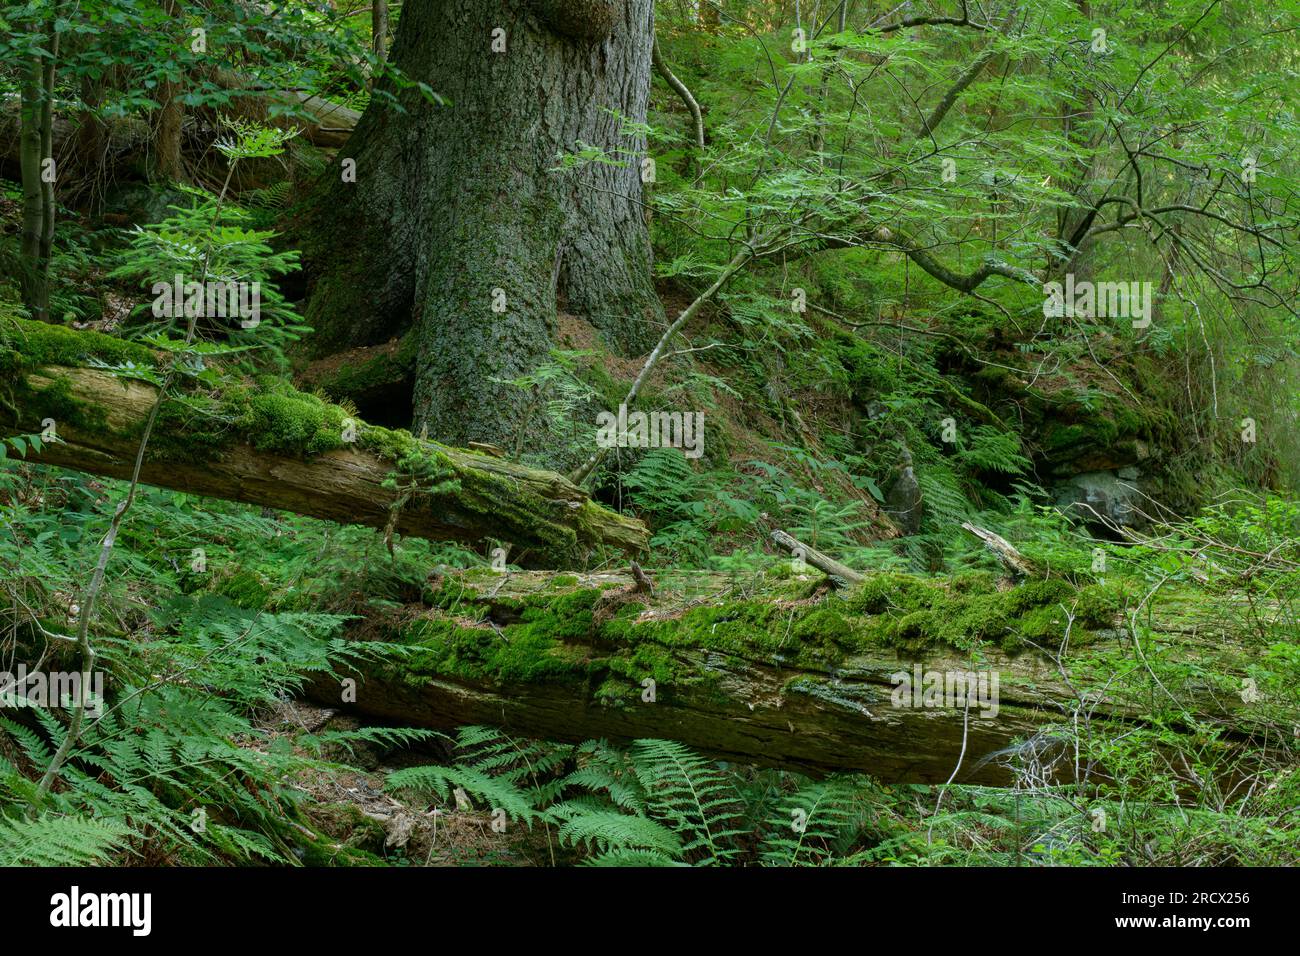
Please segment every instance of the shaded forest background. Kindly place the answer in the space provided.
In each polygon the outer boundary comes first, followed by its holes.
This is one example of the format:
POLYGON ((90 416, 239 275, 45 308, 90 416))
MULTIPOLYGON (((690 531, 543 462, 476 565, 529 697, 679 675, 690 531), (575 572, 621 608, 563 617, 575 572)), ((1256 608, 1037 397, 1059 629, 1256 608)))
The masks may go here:
POLYGON ((3 668, 105 674, 106 706, 0 709, 0 860, 7 863, 1137 865, 1295 864, 1300 726, 1297 272, 1297 8, 1210 0, 878 3, 780 0, 350 4, 65 0, 5 6, 0 51, 0 493, 3 668), (913 668, 1000 674, 1004 713, 891 711, 890 674, 913 668), (259 283, 260 319, 157 314, 155 284, 178 276, 259 283), (703 416, 699 450, 599 446, 600 414, 619 409, 703 416), (1148 309, 1054 308, 1048 288, 1068 281, 1149 289, 1148 309))

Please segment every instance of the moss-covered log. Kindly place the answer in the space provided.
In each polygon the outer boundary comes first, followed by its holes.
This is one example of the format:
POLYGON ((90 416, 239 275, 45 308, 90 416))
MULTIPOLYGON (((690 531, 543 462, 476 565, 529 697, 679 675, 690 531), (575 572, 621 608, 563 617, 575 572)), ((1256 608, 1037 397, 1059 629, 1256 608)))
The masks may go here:
POLYGON ((1143 605, 1138 652, 1125 611, 1143 597, 1113 584, 1076 587, 1062 580, 1037 580, 1009 589, 991 573, 972 573, 945 582, 892 573, 872 575, 854 590, 833 592, 821 576, 755 580, 696 574, 657 580, 653 598, 626 576, 466 573, 441 580, 421 604, 361 622, 357 638, 388 642, 393 652, 351 674, 355 687, 318 675, 308 692, 323 704, 351 706, 374 717, 445 729, 475 722, 507 727, 520 734, 560 740, 672 738, 723 758, 816 772, 864 771, 890 782, 942 783, 960 766, 957 781, 1002 784, 1011 780, 1006 749, 1019 739, 1035 741, 1018 753, 1074 761, 1067 733, 1115 734, 1163 719, 1222 748, 1246 736, 1289 742, 1300 717, 1295 694, 1267 692, 1248 704, 1238 695, 1248 666, 1268 652, 1264 644, 1214 622, 1233 617, 1173 598, 1143 605), (964 706, 925 695, 930 675, 961 677, 975 672, 992 692, 964 706), (905 694, 903 676, 921 689, 905 694))
MULTIPOLYGON (((141 475, 146 483, 220 498, 253 503, 344 523, 362 524, 426 538, 471 541, 494 539, 511 544, 511 561, 529 566, 571 566, 603 548, 632 552, 643 550, 649 537, 642 523, 604 508, 563 477, 481 454, 418 440, 406 432, 367 425, 342 407, 269 378, 252 382, 238 375, 209 372, 200 377, 185 377, 162 404, 141 475)), ((129 477, 145 422, 158 394, 151 381, 169 359, 139 345, 105 335, 21 320, 0 323, 0 435, 37 434, 51 427, 58 440, 44 445, 39 461, 115 478, 129 477)))

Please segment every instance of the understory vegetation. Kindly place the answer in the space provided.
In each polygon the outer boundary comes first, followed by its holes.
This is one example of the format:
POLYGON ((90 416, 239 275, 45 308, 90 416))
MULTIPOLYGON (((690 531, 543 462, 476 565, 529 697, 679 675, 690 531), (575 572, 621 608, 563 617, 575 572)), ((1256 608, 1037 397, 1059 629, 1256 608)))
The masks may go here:
MULTIPOLYGON (((1297 11, 1230 3, 940 3, 894 4, 768 0, 655 4, 658 69, 645 118, 619 117, 620 136, 645 138, 644 209, 665 320, 688 318, 656 351, 617 349, 597 319, 552 302, 546 359, 516 374, 483 374, 484 403, 500 400, 500 430, 453 457, 413 399, 431 351, 411 327, 324 355, 310 321, 313 184, 337 175, 356 121, 306 113, 308 93, 351 111, 394 100, 457 108, 384 52, 403 15, 395 4, 378 48, 364 4, 30 0, 0 12, 0 149, 38 120, 42 63, 59 62, 44 102, 100 145, 61 152, 58 193, 43 201, 15 148, 0 161, 0 681, 14 673, 102 676, 94 707, 0 689, 0 865, 1293 866, 1300 862, 1300 371, 1296 276, 1297 11), (277 502, 286 462, 335 462, 346 475, 365 454, 381 463, 374 513, 321 521, 309 494, 277 502), (890 678, 915 666, 1000 675, 1000 716, 980 716, 971 700, 914 718, 890 711, 890 678), (1044 307, 1044 277, 1150 281, 1149 315, 1061 314, 1044 307), (702 416, 701 447, 597 447, 598 415, 619 408, 702 416), (258 317, 187 310, 173 276, 257 285, 258 317), (209 498, 168 476, 211 467, 238 447, 255 463, 209 498), (649 546, 633 556, 599 542, 612 512, 644 522, 649 546), (76 375, 88 369, 150 411, 132 418, 76 375), (27 248, 31 209, 44 203, 53 224, 46 256, 27 248), (457 532, 470 521, 534 527, 534 539, 457 532), (418 511, 453 514, 426 538, 402 523, 418 511), (180 109, 175 143, 158 141, 165 113, 180 109), (526 487, 508 465, 557 472, 526 487), (819 554, 862 576, 846 581, 819 554)), ((642 161, 642 150, 576 142, 544 170, 580 190, 585 170, 642 161)))

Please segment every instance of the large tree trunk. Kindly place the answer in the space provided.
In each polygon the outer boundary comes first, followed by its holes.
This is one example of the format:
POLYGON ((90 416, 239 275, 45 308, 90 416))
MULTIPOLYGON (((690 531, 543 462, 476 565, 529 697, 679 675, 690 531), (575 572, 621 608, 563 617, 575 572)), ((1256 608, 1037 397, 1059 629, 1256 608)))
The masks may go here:
MULTIPOLYGON (((172 396, 161 408, 141 474, 144 483, 225 499, 253 503, 344 523, 365 525, 419 537, 477 542, 489 538, 508 543, 509 561, 526 566, 580 566, 596 550, 641 551, 649 537, 640 521, 606 510, 558 474, 523 467, 488 455, 418 441, 408 434, 372 427, 311 396, 282 389, 263 391, 232 377, 218 386, 172 396), (415 453, 430 467, 414 471, 407 463, 415 453)), ((146 349, 96 333, 82 333, 29 321, 0 325, 0 436, 52 433, 56 436, 31 460, 115 478, 130 478, 142 428, 158 396, 151 384, 73 362, 150 366, 162 361, 146 349)))
POLYGON ((431 105, 410 89, 398 95, 405 114, 375 96, 341 160, 355 160, 356 182, 347 182, 343 167, 331 171, 307 220, 303 245, 315 284, 307 319, 316 329, 319 354, 386 341, 413 324, 419 346, 413 419, 443 441, 505 441, 519 420, 525 393, 492 380, 518 378, 548 359, 558 302, 591 319, 613 348, 638 352, 653 343, 663 316, 650 281, 650 245, 641 205, 643 136, 624 135, 622 117, 634 123, 645 121, 653 39, 652 0, 416 0, 405 5, 392 52, 394 64, 447 99, 446 105, 431 105), (618 164, 595 162, 568 173, 555 172, 560 157, 585 145, 603 148, 618 164), (340 234, 351 238, 342 253, 334 242, 340 234))
MULTIPOLYGON (((382 719, 444 729, 482 722, 534 737, 558 740, 672 738, 721 758, 800 770, 869 772, 885 782, 942 783, 954 774, 963 783, 1007 784, 1015 752, 1031 761, 1060 760, 1058 777, 1067 777, 1074 757, 1066 735, 1071 727, 1097 741, 1148 723, 1153 697, 1169 693, 1195 715, 1223 726, 1225 747, 1246 737, 1288 736, 1300 715, 1296 700, 1246 705, 1234 693, 1249 664, 1266 650, 1244 627, 1227 627, 1222 620, 1193 618, 1177 600, 1144 611, 1153 628, 1144 652, 1135 652, 1117 614, 1113 622, 1075 620, 1069 649, 1062 656, 1059 638, 1009 648, 986 643, 979 662, 940 640, 914 648, 885 641, 855 639, 886 619, 906 618, 886 600, 873 607, 855 592, 798 597, 784 584, 698 572, 659 582, 652 597, 628 574, 569 575, 471 573, 444 579, 426 603, 367 619, 359 637, 403 645, 388 663, 373 661, 354 671, 311 679, 309 697, 382 719), (996 715, 982 706, 916 706, 916 698, 894 696, 900 672, 913 678, 917 667, 932 674, 998 673, 996 715), (1187 679, 1153 684, 1144 665, 1156 657, 1184 665, 1187 679), (1206 686, 1205 673, 1222 674, 1222 687, 1206 686), (1005 752, 1017 739, 1032 741, 1018 751, 1005 752), (1058 732, 1037 733, 1051 723, 1058 732)), ((1015 591, 1005 592, 1008 632, 1045 601, 1015 591)))

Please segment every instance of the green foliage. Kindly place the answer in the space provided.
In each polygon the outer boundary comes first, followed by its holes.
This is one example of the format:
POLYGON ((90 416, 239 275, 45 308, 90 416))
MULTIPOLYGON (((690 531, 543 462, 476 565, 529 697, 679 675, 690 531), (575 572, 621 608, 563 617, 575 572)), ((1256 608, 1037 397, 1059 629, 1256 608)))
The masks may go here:
MULTIPOLYGON (((0 820, 0 866, 85 866, 105 863, 133 834, 119 823, 72 816, 46 816, 33 820, 0 820)), ((0 766, 0 773, 11 769, 0 766)))
MULTIPOLYGON (((664 292, 690 300, 746 242, 777 238, 695 318, 687 347, 658 370, 647 405, 689 398, 709 415, 709 453, 696 462, 669 448, 615 456, 598 492, 652 524, 654 573, 712 567, 734 571, 733 590, 665 620, 641 620, 637 603, 596 624, 594 588, 523 603, 503 628, 487 623, 482 596, 429 581, 438 565, 481 566, 481 554, 141 488, 121 532, 90 627, 109 692, 43 804, 34 783, 69 730, 66 711, 34 710, 0 718, 0 864, 274 863, 319 859, 303 777, 341 771, 324 754, 406 749, 388 788, 404 800, 500 811, 573 861, 594 865, 1267 865, 1296 863, 1295 687, 1300 686, 1300 508, 1288 496, 1300 478, 1294 309, 1295 39, 1269 5, 1052 1, 959 8, 989 26, 894 29, 902 12, 850 4, 845 29, 792 3, 729 2, 718 30, 704 30, 681 3, 656 5, 662 50, 704 105, 709 141, 701 153, 683 135, 678 98, 655 80, 648 134, 659 177, 646 191, 664 292), (270 717, 311 678, 334 679, 357 659, 380 659, 418 684, 435 676, 557 681, 612 707, 643 677, 680 677, 676 652, 749 653, 827 667, 875 643, 905 651, 1057 648, 1069 630, 1081 687, 1123 676, 1140 681, 1143 725, 1105 733, 1082 707, 1002 753, 1017 787, 884 788, 860 777, 818 779, 722 764, 669 739, 562 746, 466 727, 446 762, 428 762, 441 735, 403 727, 285 733, 270 717), (1045 504, 1058 477, 1140 464, 1145 491, 1191 516, 1101 542, 1045 504), (857 592, 810 602, 816 580, 788 582, 793 610, 777 615, 745 593, 756 569, 789 576, 767 539, 776 526, 874 575, 857 592), (1041 280, 1059 270, 1156 285, 1155 321, 1144 329, 1119 316, 1045 316, 1041 280), (885 540, 879 512, 905 463, 913 468, 923 502, 920 534, 885 540), (1013 589, 962 521, 1000 532, 1047 574, 1013 589), (1209 688, 1267 741, 1231 741, 1187 706, 1185 690, 1209 688), (1205 653, 1174 660, 1144 618, 1157 604, 1204 638, 1205 653), (430 610, 389 644, 368 632, 398 606, 423 602, 430 610), (1213 656, 1220 632, 1249 649, 1240 673, 1226 673, 1213 656), (1119 631, 1134 659, 1094 649, 1099 634, 1119 631), (811 32, 808 51, 791 50, 793 17, 811 32), (1106 24, 1108 47, 1087 42, 1095 23, 1106 24)), ((298 268, 273 225, 294 194, 287 179, 232 197, 189 186, 190 205, 120 238, 59 216, 51 312, 65 323, 113 321, 112 298, 142 303, 124 338, 20 320, 7 279, 0 282, 0 416, 33 399, 23 375, 38 366, 88 364, 134 382, 183 381, 160 409, 159 459, 189 461, 235 440, 291 456, 338 449, 351 411, 257 373, 282 373, 306 329, 276 286, 298 268), (140 290, 174 280, 260 283, 259 326, 206 315, 185 343, 185 312, 153 317, 140 290)), ((56 112, 105 120, 154 118, 171 88, 198 125, 261 100, 266 123, 224 123, 213 160, 276 170, 289 136, 275 125, 299 108, 276 91, 309 89, 356 106, 425 86, 374 60, 366 17, 322 3, 199 6, 92 0, 63 11, 41 0, 0 12, 0 95, 61 36, 56 112), (199 26, 208 33, 202 54, 184 41, 199 26)), ((123 486, 37 468, 48 438, 0 436, 0 652, 75 668, 75 606, 123 486)), ((599 352, 559 352, 509 382, 526 394, 513 455, 542 431, 553 462, 590 448, 593 411, 627 393, 599 352)), ((444 454, 403 432, 363 428, 359 441, 389 458, 394 517, 412 498, 459 492, 461 478, 444 454)), ((110 426, 57 380, 39 393, 62 423, 92 432, 110 426)), ((579 142, 557 161, 560 175, 641 158, 579 142)), ((15 244, 19 190, 4 186, 0 254, 15 244)), ((408 348, 378 372, 413 370, 419 358, 408 348)), ((343 370, 343 385, 373 384, 372 369, 343 370)))
MULTIPOLYGON (((198 189, 184 187, 195 199, 190 208, 173 207, 173 215, 154 225, 137 226, 111 277, 138 280, 152 292, 150 302, 139 307, 142 334, 172 333, 178 320, 201 319, 200 326, 205 335, 218 336, 235 348, 259 349, 264 365, 281 371, 288 366, 283 350, 309 330, 275 286, 272 278, 297 270, 298 252, 272 250, 273 232, 246 228, 250 214, 198 189)), ((231 147, 243 158, 264 149, 258 133, 250 133, 231 147)))

